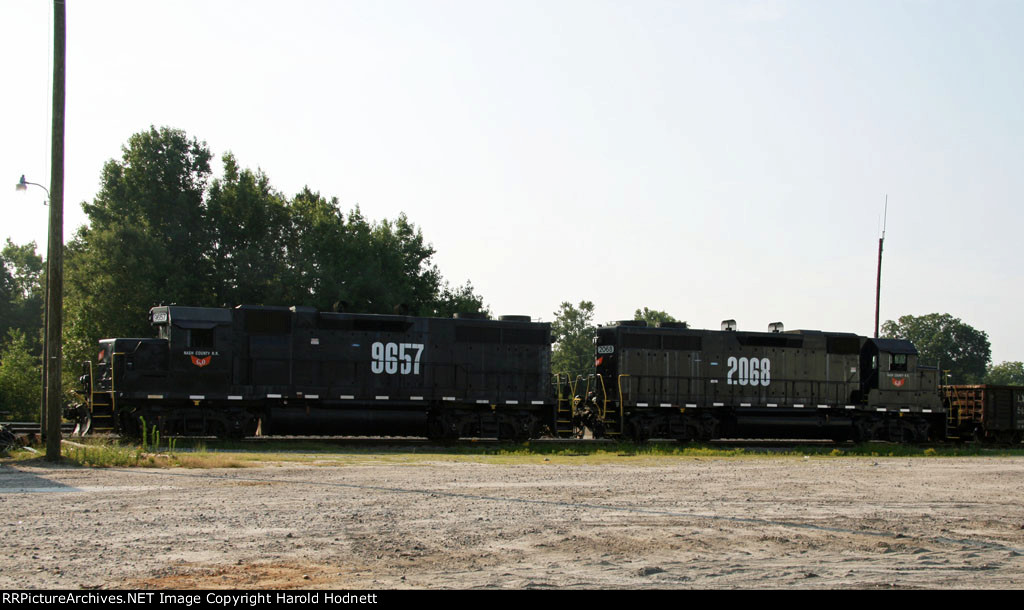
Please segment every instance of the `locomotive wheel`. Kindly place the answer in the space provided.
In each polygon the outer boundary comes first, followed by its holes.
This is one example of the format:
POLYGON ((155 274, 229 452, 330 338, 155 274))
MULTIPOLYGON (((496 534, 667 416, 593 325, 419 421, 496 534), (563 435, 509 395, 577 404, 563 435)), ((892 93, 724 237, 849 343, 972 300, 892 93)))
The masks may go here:
POLYGON ((843 443, 851 439, 852 432, 849 430, 844 430, 840 431, 836 431, 831 435, 831 439, 835 442, 839 443, 843 443))
POLYGON ((130 439, 141 439, 141 423, 136 415, 126 412, 121 412, 119 416, 119 433, 123 436, 130 439))
POLYGON ((430 440, 437 441, 452 441, 459 439, 459 432, 454 422, 450 422, 444 415, 438 415, 430 418, 427 425, 427 435, 430 440))
POLYGON ((639 444, 646 443, 650 436, 650 432, 648 424, 638 418, 629 421, 626 428, 626 434, 631 438, 634 443, 639 444))
POLYGON ((88 409, 83 406, 75 411, 74 416, 76 424, 71 434, 72 436, 83 437, 87 435, 91 431, 92 423, 92 419, 88 409))
POLYGON ((855 422, 853 429, 853 440, 856 442, 867 442, 877 440, 876 433, 877 423, 870 418, 858 418, 855 422))

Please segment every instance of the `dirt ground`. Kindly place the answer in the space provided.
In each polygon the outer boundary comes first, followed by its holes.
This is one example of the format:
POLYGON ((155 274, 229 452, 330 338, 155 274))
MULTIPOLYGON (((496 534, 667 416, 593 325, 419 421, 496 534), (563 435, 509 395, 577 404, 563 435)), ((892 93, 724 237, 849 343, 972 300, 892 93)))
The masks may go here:
POLYGON ((207 470, 167 469, 95 469, 15 465, 0 465, 0 530, 3 543, 0 588, 361 588, 1012 588, 1024 583, 1024 458, 784 458, 661 458, 618 464, 576 465, 563 459, 541 464, 507 465, 450 461, 329 466, 316 465, 207 470))

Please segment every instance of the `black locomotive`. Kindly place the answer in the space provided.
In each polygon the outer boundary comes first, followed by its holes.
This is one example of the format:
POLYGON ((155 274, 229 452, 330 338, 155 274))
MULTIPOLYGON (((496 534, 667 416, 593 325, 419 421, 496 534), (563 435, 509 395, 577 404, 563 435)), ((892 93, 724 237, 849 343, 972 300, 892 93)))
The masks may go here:
POLYGON ((505 316, 495 322, 480 316, 461 316, 451 319, 318 312, 314 308, 246 306, 228 309, 163 306, 150 310, 150 322, 157 327, 158 338, 102 339, 97 364, 89 364, 80 381, 87 400, 73 411, 81 429, 110 429, 127 434, 139 434, 141 425, 157 427, 164 434, 239 436, 258 434, 293 435, 407 435, 452 438, 472 435, 516 439, 536 437, 550 410, 550 324, 532 322, 526 316, 505 316))
POLYGON ((642 322, 622 321, 595 328, 595 373, 573 379, 550 370, 551 326, 523 316, 457 316, 451 319, 322 312, 303 307, 242 306, 232 309, 161 306, 149 311, 158 338, 101 340, 97 364, 88 363, 81 379, 84 401, 69 413, 81 431, 106 429, 137 436, 143 427, 155 426, 165 435, 334 435, 531 438, 547 433, 559 437, 581 436, 586 428, 597 437, 668 438, 686 441, 725 438, 819 438, 921 442, 957 438, 1020 440, 1024 430, 1024 388, 940 392, 938 368, 919 364, 917 351, 909 341, 868 338, 849 333, 785 330, 777 323, 766 332, 739 331, 730 319, 718 331, 693 329, 677 323, 648 327, 642 322))

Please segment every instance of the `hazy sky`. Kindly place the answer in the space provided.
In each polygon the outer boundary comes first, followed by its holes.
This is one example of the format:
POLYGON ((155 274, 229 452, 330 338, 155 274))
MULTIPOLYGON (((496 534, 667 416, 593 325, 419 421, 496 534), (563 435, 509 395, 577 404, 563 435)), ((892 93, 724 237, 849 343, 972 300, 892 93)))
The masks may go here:
MULTIPOLYGON (((527 314, 550 322, 561 301, 594 300, 599 323, 627 318, 644 306, 666 311, 699 327, 718 328, 721 319, 736 318, 741 329, 766 330, 768 325, 872 333, 877 244, 886 194, 889 202, 882 291, 882 318, 947 312, 990 334, 994 361, 1024 360, 1021 203, 1024 190, 1024 0, 724 0, 690 1, 512 0, 134 1, 68 0, 65 239, 86 221, 79 204, 95 196, 104 162, 118 157, 129 136, 152 125, 178 128, 207 143, 217 158, 231 150, 243 166, 263 168, 276 188, 291 197, 306 184, 377 220, 406 213, 438 251, 434 261, 452 283, 472 282, 495 314, 527 314)), ((4 0, 0 3, 3 131, 0 168, 10 187, 0 189, 0 236, 45 247, 47 215, 42 190, 14 191, 19 176, 49 186, 52 2, 4 0)))

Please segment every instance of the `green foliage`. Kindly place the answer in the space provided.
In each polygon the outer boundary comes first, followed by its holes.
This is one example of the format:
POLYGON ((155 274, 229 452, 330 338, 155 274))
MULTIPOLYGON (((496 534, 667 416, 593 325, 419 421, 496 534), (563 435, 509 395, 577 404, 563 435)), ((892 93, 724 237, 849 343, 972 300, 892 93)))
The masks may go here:
POLYGON ((670 323, 677 323, 681 321, 666 312, 662 311, 649 309, 645 306, 643 310, 637 309, 634 315, 634 320, 641 321, 645 321, 649 327, 655 327, 659 323, 663 322, 670 323))
POLYGON ((900 317, 898 321, 886 320, 881 329, 881 337, 910 340, 919 351, 921 364, 938 365, 941 370, 950 370, 950 381, 955 384, 979 383, 986 374, 986 369, 991 359, 991 350, 987 333, 979 331, 948 314, 934 313, 917 317, 909 315, 900 317))
POLYGON ((28 339, 33 353, 39 353, 41 346, 42 315, 44 306, 43 259, 36 251, 36 244, 32 242, 20 246, 7 239, 5 247, 0 252, 0 337, 6 337, 10 329, 17 329, 23 332, 28 339))
POLYGON ((233 155, 229 153, 223 156, 224 176, 211 184, 206 213, 212 240, 205 252, 216 261, 211 270, 213 303, 232 305, 243 304, 281 304, 289 301, 289 286, 283 281, 287 276, 287 257, 291 219, 285 198, 271 189, 268 177, 260 171, 240 170, 233 155))
POLYGON ((67 247, 65 263, 65 354, 71 361, 90 358, 98 338, 152 335, 144 313, 154 305, 171 303, 216 307, 243 304, 292 305, 370 313, 407 313, 413 315, 448 315, 455 311, 484 311, 483 299, 473 293, 471 284, 451 289, 432 262, 434 249, 404 214, 393 220, 367 221, 357 206, 345 214, 336 198, 328 199, 306 187, 290 200, 273 189, 263 171, 242 169, 232 154, 223 155, 223 176, 212 179, 207 145, 178 130, 153 128, 132 137, 123 149, 121 159, 109 161, 104 168, 100 190, 91 203, 82 203, 91 225, 78 231, 67 247))
POLYGON ((556 318, 552 324, 553 351, 551 360, 553 373, 570 375, 573 379, 578 375, 587 375, 593 373, 594 367, 593 327, 594 305, 591 301, 580 301, 578 308, 567 302, 563 302, 555 314, 556 318))
POLYGON ((10 413, 2 418, 14 421, 38 421, 42 392, 40 359, 32 353, 30 343, 22 330, 11 329, 8 334, 8 339, 0 353, 0 412, 10 413))
POLYGON ((110 443, 97 443, 84 445, 74 444, 62 444, 61 453, 63 459, 74 465, 94 467, 131 467, 143 465, 155 465, 155 463, 147 463, 144 459, 144 454, 141 447, 133 447, 110 443))
MULTIPOLYGON (((142 433, 142 440, 141 450, 148 452, 159 452, 161 439, 160 432, 156 425, 148 426, 144 418, 140 416, 140 425, 142 433)), ((168 437, 166 451, 170 454, 174 454, 176 447, 176 439, 168 437)))
POLYGON ((291 224, 288 237, 287 268, 284 272, 292 291, 288 296, 291 303, 313 306, 321 310, 337 309, 366 313, 393 313, 397 311, 415 315, 429 315, 444 302, 440 271, 430 262, 435 251, 424 239, 421 231, 402 214, 395 221, 385 220, 374 223, 367 220, 357 206, 345 216, 336 198, 328 200, 307 188, 295 196, 290 206, 291 224))
POLYGON ((105 336, 142 337, 151 335, 144 313, 154 304, 176 302, 197 305, 214 305, 210 282, 213 260, 208 254, 212 236, 206 217, 205 190, 210 174, 210 154, 205 145, 177 130, 152 128, 147 132, 134 135, 123 149, 121 161, 111 160, 105 165, 98 194, 92 203, 82 203, 91 225, 81 228, 68 245, 65 261, 65 352, 72 361, 90 356, 97 340, 105 336))
POLYGON ((428 314, 434 317, 449 317, 457 313, 485 313, 490 315, 490 309, 484 305, 482 296, 476 294, 471 282, 467 281, 463 286, 451 287, 446 281, 433 305, 433 309, 428 314))
POLYGON ((1024 363, 1017 361, 1006 361, 996 365, 990 366, 984 379, 984 383, 995 385, 1024 385, 1024 363))

